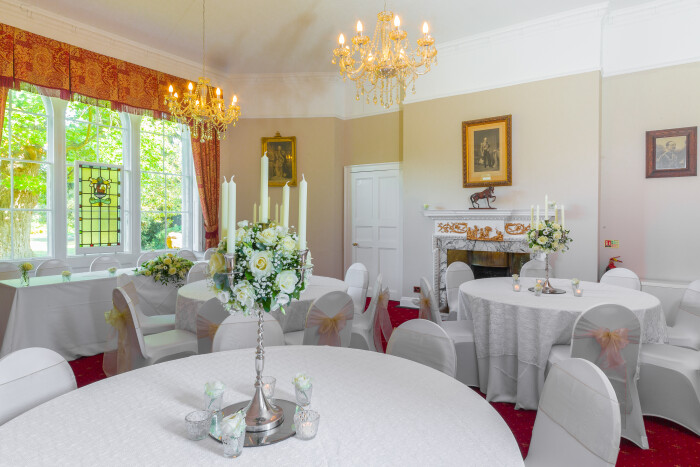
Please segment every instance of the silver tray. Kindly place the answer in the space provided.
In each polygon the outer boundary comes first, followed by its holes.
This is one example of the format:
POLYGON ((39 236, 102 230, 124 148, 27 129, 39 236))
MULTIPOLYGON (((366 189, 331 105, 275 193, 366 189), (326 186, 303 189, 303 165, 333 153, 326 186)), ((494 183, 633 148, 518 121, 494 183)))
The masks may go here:
MULTIPOLYGON (((246 432, 245 436, 244 447, 250 447, 263 446, 273 444, 282 441, 295 435, 296 431, 294 425, 294 415, 297 410, 297 404, 293 402, 281 399, 270 399, 270 402, 283 409, 284 413, 284 419, 281 425, 268 431, 256 432, 246 432)), ((230 415, 247 407, 249 401, 245 401, 230 405, 222 409, 223 417, 230 415)), ((208 435, 221 443, 221 439, 210 432, 208 435)))

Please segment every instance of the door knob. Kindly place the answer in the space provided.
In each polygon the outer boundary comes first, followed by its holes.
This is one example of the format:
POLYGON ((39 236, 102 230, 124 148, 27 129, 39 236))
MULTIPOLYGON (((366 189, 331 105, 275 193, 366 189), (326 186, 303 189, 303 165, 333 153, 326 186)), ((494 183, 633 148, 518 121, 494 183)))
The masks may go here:
POLYGON ((357 247, 358 245, 358 243, 354 242, 356 243, 352 243, 352 246, 357 247))

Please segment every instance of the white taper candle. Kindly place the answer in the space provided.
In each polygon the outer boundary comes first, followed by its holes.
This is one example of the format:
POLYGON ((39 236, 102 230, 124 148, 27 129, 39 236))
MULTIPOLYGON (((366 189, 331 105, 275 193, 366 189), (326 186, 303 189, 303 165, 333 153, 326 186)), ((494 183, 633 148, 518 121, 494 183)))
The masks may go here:
POLYGON ((258 216, 258 208, 257 203, 254 203, 253 210, 253 224, 257 224, 258 216))
POLYGON ((268 208, 269 199, 268 194, 268 164, 269 160, 267 156, 267 150, 261 158, 261 176, 260 199, 261 210, 260 221, 262 223, 268 222, 269 211, 268 208))
POLYGON ((282 195, 283 193, 282 206, 282 226, 288 228, 289 226, 289 207, 290 189, 288 185, 289 182, 286 182, 283 188, 282 195))
POLYGON ((307 213, 307 181, 306 183, 303 173, 302 176, 302 180, 299 184, 299 219, 298 224, 299 250, 306 250, 306 235, 307 213))
POLYGON ((233 254, 235 250, 236 215, 236 185, 232 177, 228 185, 228 211, 227 218, 228 222, 227 233, 227 253, 233 254))
POLYGON ((564 205, 561 205, 561 223, 562 229, 565 229, 565 222, 564 205))
POLYGON ((219 235, 220 239, 226 238, 228 225, 227 217, 228 213, 228 184, 224 175, 224 180, 221 186, 220 199, 221 197, 221 210, 220 215, 221 223, 219 235))

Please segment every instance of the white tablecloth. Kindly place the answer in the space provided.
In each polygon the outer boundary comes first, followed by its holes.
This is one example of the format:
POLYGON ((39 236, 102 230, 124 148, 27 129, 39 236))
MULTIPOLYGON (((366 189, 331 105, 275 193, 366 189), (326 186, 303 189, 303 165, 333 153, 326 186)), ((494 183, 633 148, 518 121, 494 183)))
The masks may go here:
POLYGON ((517 408, 536 409, 543 384, 546 364, 552 345, 570 343, 574 323, 579 314, 593 306, 606 303, 620 304, 631 309, 642 322, 644 343, 664 343, 667 339, 667 328, 660 301, 650 294, 616 286, 581 281, 583 297, 573 297, 570 280, 562 279, 551 279, 552 286, 566 290, 566 294, 536 296, 526 289, 534 285, 535 278, 521 278, 522 292, 513 292, 511 278, 491 278, 466 282, 459 287, 459 314, 467 313, 473 319, 480 385, 488 400, 506 402, 515 402, 517 408))
POLYGON ((253 395, 254 367, 254 350, 246 349, 195 356, 129 372, 95 383, 53 400, 24 414, 0 427, 0 463, 8 465, 178 465, 324 466, 333 465, 370 466, 418 466, 433 465, 514 466, 523 464, 516 441, 505 422, 485 400, 466 386, 442 373, 411 361, 383 354, 354 349, 310 346, 287 346, 266 348, 265 374, 277 377, 276 397, 294 401, 292 377, 301 370, 312 376, 314 386, 311 407, 321 414, 318 435, 308 442, 292 438, 270 446, 245 448, 237 460, 223 458, 221 444, 209 438, 196 442, 185 439, 184 418, 190 411, 201 408, 205 381, 220 379, 226 386, 224 405, 249 399, 253 395))
MULTIPOLYGON (((319 276, 312 276, 310 282, 298 300, 293 300, 285 309, 285 314, 278 310, 270 312, 280 323, 284 332, 304 330, 306 315, 311 304, 314 300, 331 291, 348 291, 345 282, 334 278, 319 276)), ((176 308, 176 328, 196 332, 196 318, 199 308, 207 301, 215 297, 206 280, 185 285, 179 289, 176 308)))
MULTIPOLYGON (((110 326, 105 322, 104 313, 112 308, 112 291, 117 285, 117 275, 128 274, 136 281, 153 281, 151 277, 133 275, 133 268, 118 269, 114 277, 106 271, 85 272, 73 274, 70 282, 63 282, 61 275, 51 276, 31 277, 29 287, 19 287, 19 279, 0 281, 0 339, 2 343, 0 357, 19 349, 36 346, 49 348, 58 352, 69 360, 82 356, 104 352, 110 326)), ((156 313, 174 313, 176 294, 167 292, 170 298, 159 302, 156 313)), ((149 315, 150 307, 143 310, 149 315)), ((161 286, 168 289, 172 286, 161 286)))

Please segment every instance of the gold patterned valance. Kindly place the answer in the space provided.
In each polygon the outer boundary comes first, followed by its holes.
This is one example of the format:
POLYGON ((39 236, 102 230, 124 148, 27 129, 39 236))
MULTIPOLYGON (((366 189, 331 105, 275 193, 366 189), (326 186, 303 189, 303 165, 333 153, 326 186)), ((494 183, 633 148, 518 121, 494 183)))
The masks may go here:
POLYGON ((60 97, 67 100, 70 96, 70 45, 15 28, 14 41, 14 83, 16 88, 20 88, 21 83, 26 83, 43 88, 41 93, 54 97, 60 97))
MULTIPOLYGON (((74 99, 79 96, 84 98, 114 102, 118 100, 118 91, 117 66, 119 61, 111 57, 106 56, 77 47, 70 46, 70 80, 71 90, 74 99)), ((98 104, 95 102, 87 102, 94 105, 98 104)))
POLYGON ((0 23, 0 86, 6 87, 10 87, 13 85, 14 77, 14 68, 13 64, 14 48, 14 38, 15 28, 0 23))

